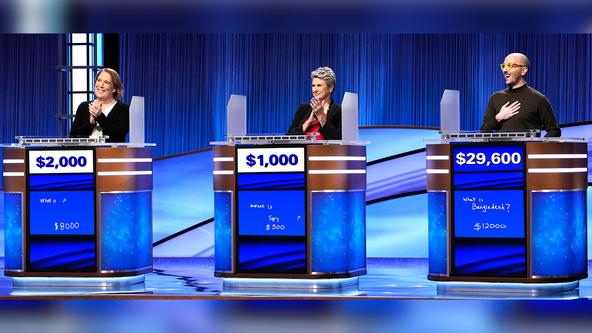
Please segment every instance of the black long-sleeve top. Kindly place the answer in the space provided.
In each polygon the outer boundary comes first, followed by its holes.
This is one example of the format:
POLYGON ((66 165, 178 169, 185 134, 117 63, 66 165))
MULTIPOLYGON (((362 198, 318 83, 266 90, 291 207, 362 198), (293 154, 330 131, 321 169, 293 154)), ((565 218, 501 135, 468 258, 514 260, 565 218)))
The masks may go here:
MULTIPOLYGON (((341 105, 334 103, 332 100, 327 113, 327 121, 323 127, 321 127, 319 131, 323 136, 325 140, 342 140, 341 113, 341 105)), ((290 126, 287 134, 300 135, 304 134, 302 127, 303 124, 310 115, 312 111, 312 107, 308 104, 302 103, 297 109, 291 125, 290 126)))
MULTIPOLYGON (((125 142, 125 138, 129 131, 129 105, 117 101, 112 110, 110 111, 108 117, 103 114, 96 118, 96 122, 101 126, 103 134, 108 136, 107 142, 125 142)), ((89 102, 82 102, 79 106, 76 112, 75 118, 70 132, 70 136, 90 136, 96 124, 90 124, 89 102)))
POLYGON ((527 85, 515 89, 509 88, 495 93, 490 97, 481 127, 481 131, 523 131, 533 129, 545 129, 547 132, 546 137, 557 137, 561 136, 561 131, 558 125, 551 106, 547 98, 543 94, 527 85), (520 106, 519 113, 508 119, 498 122, 495 117, 505 103, 509 102, 510 105, 516 101, 520 101, 520 106))

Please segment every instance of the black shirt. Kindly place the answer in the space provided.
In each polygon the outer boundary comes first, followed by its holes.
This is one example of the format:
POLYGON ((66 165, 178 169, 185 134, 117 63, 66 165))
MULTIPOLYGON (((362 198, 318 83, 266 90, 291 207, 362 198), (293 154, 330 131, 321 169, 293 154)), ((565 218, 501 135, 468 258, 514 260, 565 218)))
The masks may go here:
MULTIPOLYGON (((332 100, 327 113, 327 121, 323 127, 321 127, 319 131, 323 136, 325 140, 342 140, 341 115, 341 105, 332 102, 332 100)), ((300 135, 305 133, 302 130, 302 125, 310 115, 312 111, 312 107, 308 104, 302 104, 299 105, 287 134, 300 135)))
POLYGON ((509 88, 495 93, 490 97, 480 131, 523 131, 533 129, 545 129, 547 132, 546 137, 557 137, 561 136, 561 131, 558 125, 551 106, 547 98, 538 91, 525 84, 525 85, 515 89, 509 88), (510 105, 516 101, 520 101, 520 108, 518 114, 499 123, 494 117, 505 103, 509 102, 510 105))
MULTIPOLYGON (((108 116, 102 113, 96 120, 96 123, 101 126, 104 135, 108 136, 107 142, 125 142, 125 138, 129 131, 129 105, 117 101, 112 110, 110 111, 108 116)), ((76 113, 74 121, 71 128, 70 135, 72 137, 76 137, 83 136, 87 137, 91 135, 96 125, 90 123, 90 117, 89 106, 90 102, 84 102, 79 105, 76 113)))

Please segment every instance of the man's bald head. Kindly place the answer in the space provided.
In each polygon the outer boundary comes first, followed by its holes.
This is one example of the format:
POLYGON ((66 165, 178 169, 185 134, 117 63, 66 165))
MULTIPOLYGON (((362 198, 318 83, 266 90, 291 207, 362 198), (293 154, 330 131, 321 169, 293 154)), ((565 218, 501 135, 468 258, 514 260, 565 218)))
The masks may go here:
POLYGON ((522 65, 528 68, 530 67, 530 62, 526 55, 525 55, 521 53, 511 53, 506 56, 504 63, 510 63, 522 65))
POLYGON ((524 54, 520 53, 510 53, 505 57, 504 62, 502 69, 506 84, 510 87, 514 89, 518 88, 526 84, 525 77, 529 69, 530 63, 528 59, 524 54))

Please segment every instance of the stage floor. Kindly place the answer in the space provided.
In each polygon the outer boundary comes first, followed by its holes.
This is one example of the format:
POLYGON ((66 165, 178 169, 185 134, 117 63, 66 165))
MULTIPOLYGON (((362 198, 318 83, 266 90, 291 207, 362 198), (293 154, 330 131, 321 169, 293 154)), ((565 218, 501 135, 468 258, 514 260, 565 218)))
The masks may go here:
MULTIPOLYGON (((534 293, 528 290, 501 290, 497 284, 481 291, 443 291, 437 287, 437 283, 426 279, 428 264, 427 259, 368 258, 367 263, 367 275, 358 278, 358 285, 336 289, 315 289, 284 286, 277 287, 257 286, 246 288, 234 288, 224 287, 222 279, 214 277, 212 258, 155 258, 154 263, 154 272, 146 275, 144 283, 128 286, 123 286, 110 289, 66 286, 56 287, 28 286, 24 287, 14 285, 12 279, 3 275, 0 278, 0 299, 188 299, 365 299, 588 299, 592 298, 592 278, 580 280, 578 289, 562 292, 551 292, 547 291, 534 293)), ((3 259, 0 259, 0 267, 4 267, 3 259)), ((589 261, 589 271, 592 265, 589 261)))

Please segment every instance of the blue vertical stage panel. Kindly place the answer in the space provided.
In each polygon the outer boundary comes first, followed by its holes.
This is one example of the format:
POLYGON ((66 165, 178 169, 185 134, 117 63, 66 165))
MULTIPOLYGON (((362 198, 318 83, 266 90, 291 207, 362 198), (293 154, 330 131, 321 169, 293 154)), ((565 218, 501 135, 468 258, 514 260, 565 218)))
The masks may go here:
POLYGON ((101 193, 101 240, 101 271, 120 270, 135 270, 152 266, 152 228, 151 224, 152 198, 151 192, 112 193, 101 193))
POLYGON ((365 268, 366 247, 365 242, 365 191, 352 191, 350 192, 313 192, 311 200, 311 242, 312 272, 331 272, 336 273, 352 271, 365 268))
POLYGON ((215 256, 215 270, 218 271, 228 272, 232 270, 232 228, 231 224, 232 200, 232 192, 217 192, 214 193, 214 198, 215 208, 214 212, 215 256))
POLYGON ((23 210, 22 193, 4 193, 4 219, 5 253, 5 269, 18 270, 22 270, 23 256, 23 246, 22 242, 23 238, 22 222, 23 218, 23 210))
POLYGON ((447 265, 448 261, 447 254, 447 192, 428 192, 428 220, 429 270, 429 274, 443 275, 448 273, 447 270, 447 265))
POLYGON ((532 192, 532 198, 532 272, 534 276, 562 276, 586 273, 587 268, 586 229, 586 191, 571 191, 567 192, 532 192))

